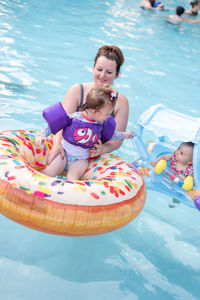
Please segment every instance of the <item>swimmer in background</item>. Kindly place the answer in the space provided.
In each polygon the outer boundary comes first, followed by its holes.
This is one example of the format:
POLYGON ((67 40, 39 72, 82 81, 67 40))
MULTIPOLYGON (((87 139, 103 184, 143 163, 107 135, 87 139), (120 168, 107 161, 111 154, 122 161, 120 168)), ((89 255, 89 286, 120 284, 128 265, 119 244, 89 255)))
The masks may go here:
POLYGON ((190 23, 192 24, 196 24, 200 23, 200 20, 192 20, 180 17, 182 16, 182 15, 185 11, 185 10, 182 6, 178 6, 176 9, 176 15, 169 15, 167 19, 167 22, 174 24, 178 24, 182 22, 190 23))
POLYGON ((142 0, 140 7, 146 9, 156 9, 163 10, 164 8, 164 3, 160 2, 161 1, 151 0, 142 0))
POLYGON ((198 0, 194 0, 196 1, 190 2, 190 5, 193 7, 190 9, 185 11, 185 13, 189 15, 189 16, 193 16, 193 17, 198 15, 198 10, 200 10, 200 1, 198 0))
MULTIPOLYGON (((123 132, 115 131, 116 123, 114 119, 111 115, 117 101, 118 94, 107 84, 102 87, 92 88, 87 96, 86 101, 83 105, 82 111, 76 112, 69 115, 66 114, 66 120, 70 119, 70 121, 65 128, 63 132, 62 146, 66 154, 63 160, 61 154, 59 154, 53 159, 51 163, 47 165, 44 169, 40 170, 41 173, 52 177, 57 176, 65 170, 67 171, 66 179, 73 180, 79 180, 85 172, 89 164, 90 151, 102 137, 105 141, 112 140, 117 140, 130 139, 134 138, 134 131, 129 131, 123 132)), ((51 134, 51 130, 48 125, 36 138, 36 144, 39 148, 45 142, 46 138, 51 134)))
POLYGON ((155 167, 158 162, 162 159, 167 160, 165 161, 170 161, 170 165, 169 167, 174 170, 179 178, 183 180, 189 175, 193 175, 193 152, 194 144, 191 142, 184 142, 180 144, 179 148, 172 153, 159 156, 155 161, 151 162, 151 166, 155 167))
POLYGON ((162 1, 150 0, 152 7, 158 9, 163 10, 164 8, 164 3, 160 2, 162 1))

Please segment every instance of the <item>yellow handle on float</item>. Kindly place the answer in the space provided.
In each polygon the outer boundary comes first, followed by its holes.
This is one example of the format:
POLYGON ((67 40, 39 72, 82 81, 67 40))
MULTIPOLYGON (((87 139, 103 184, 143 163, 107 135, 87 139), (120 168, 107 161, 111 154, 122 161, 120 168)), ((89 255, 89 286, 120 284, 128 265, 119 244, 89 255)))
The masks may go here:
POLYGON ((186 177, 182 186, 183 189, 187 191, 191 190, 193 187, 193 177, 189 175, 189 176, 186 177))
POLYGON ((158 162, 155 167, 154 170, 156 174, 161 174, 161 173, 165 168, 167 165, 167 164, 166 160, 162 159, 159 161, 158 162))

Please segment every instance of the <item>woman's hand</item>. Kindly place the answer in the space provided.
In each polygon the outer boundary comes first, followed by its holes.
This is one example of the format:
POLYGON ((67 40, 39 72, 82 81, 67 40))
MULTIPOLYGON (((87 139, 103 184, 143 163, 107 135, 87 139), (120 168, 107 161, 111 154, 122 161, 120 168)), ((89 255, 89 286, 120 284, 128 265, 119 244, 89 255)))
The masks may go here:
POLYGON ((103 146, 101 142, 101 140, 98 140, 96 145, 95 143, 93 147, 90 151, 90 158, 93 158, 101 155, 102 154, 102 150, 103 146))
POLYGON ((54 146, 51 150, 48 155, 47 162, 48 165, 51 164, 51 163, 55 158, 57 155, 61 154, 62 159, 66 158, 65 157, 65 152, 62 146, 60 145, 56 146, 54 146))

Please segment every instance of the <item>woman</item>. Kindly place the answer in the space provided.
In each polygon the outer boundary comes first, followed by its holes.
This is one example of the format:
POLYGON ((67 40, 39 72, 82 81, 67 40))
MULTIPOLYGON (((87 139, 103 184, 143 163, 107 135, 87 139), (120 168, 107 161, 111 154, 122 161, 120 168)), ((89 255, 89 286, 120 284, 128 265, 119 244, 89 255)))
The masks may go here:
POLYGON ((198 10, 200 10, 200 1, 194 0, 196 1, 190 2, 190 5, 193 7, 190 9, 185 11, 185 13, 191 16, 197 16, 198 14, 198 10))
MULTIPOLYGON (((65 96, 62 104, 67 113, 71 114, 79 109, 81 105, 85 103, 87 96, 91 89, 99 86, 100 87, 106 84, 112 85, 114 80, 118 78, 120 70, 120 68, 124 61, 123 55, 121 51, 118 47, 105 45, 99 49, 96 56, 94 61, 93 72, 93 82, 84 83, 82 86, 80 84, 76 84, 70 87, 65 96)), ((116 131, 125 131, 127 126, 129 110, 129 106, 127 98, 123 94, 119 93, 117 101, 114 110, 113 115, 115 119, 116 123, 116 131)), ((91 157, 95 157, 101 155, 105 153, 111 152, 117 149, 122 145, 122 141, 115 141, 113 140, 102 144, 100 140, 95 146, 90 155, 91 157)), ((53 147, 49 154, 47 162, 49 165, 55 157, 60 153, 64 160, 65 155, 64 151, 61 146, 62 133, 61 131, 55 135, 53 141, 53 147)))

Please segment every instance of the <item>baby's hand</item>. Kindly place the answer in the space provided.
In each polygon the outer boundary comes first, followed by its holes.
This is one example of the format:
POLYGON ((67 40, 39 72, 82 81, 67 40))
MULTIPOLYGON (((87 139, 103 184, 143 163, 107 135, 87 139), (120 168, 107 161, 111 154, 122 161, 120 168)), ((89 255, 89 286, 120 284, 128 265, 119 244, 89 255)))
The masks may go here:
POLYGON ((151 162, 150 163, 154 168, 160 160, 160 157, 158 157, 158 158, 151 162))
POLYGON ((125 138, 128 139, 133 139, 134 137, 134 132, 132 131, 126 131, 125 134, 125 138))
POLYGON ((156 163, 157 162, 153 161, 149 163, 154 167, 156 166, 156 163))
POLYGON ((187 176, 182 175, 184 174, 179 174, 178 177, 184 181, 186 177, 187 176))
POLYGON ((39 147, 44 144, 44 143, 46 139, 42 136, 38 136, 40 135, 36 136, 35 143, 36 141, 36 146, 39 147))

